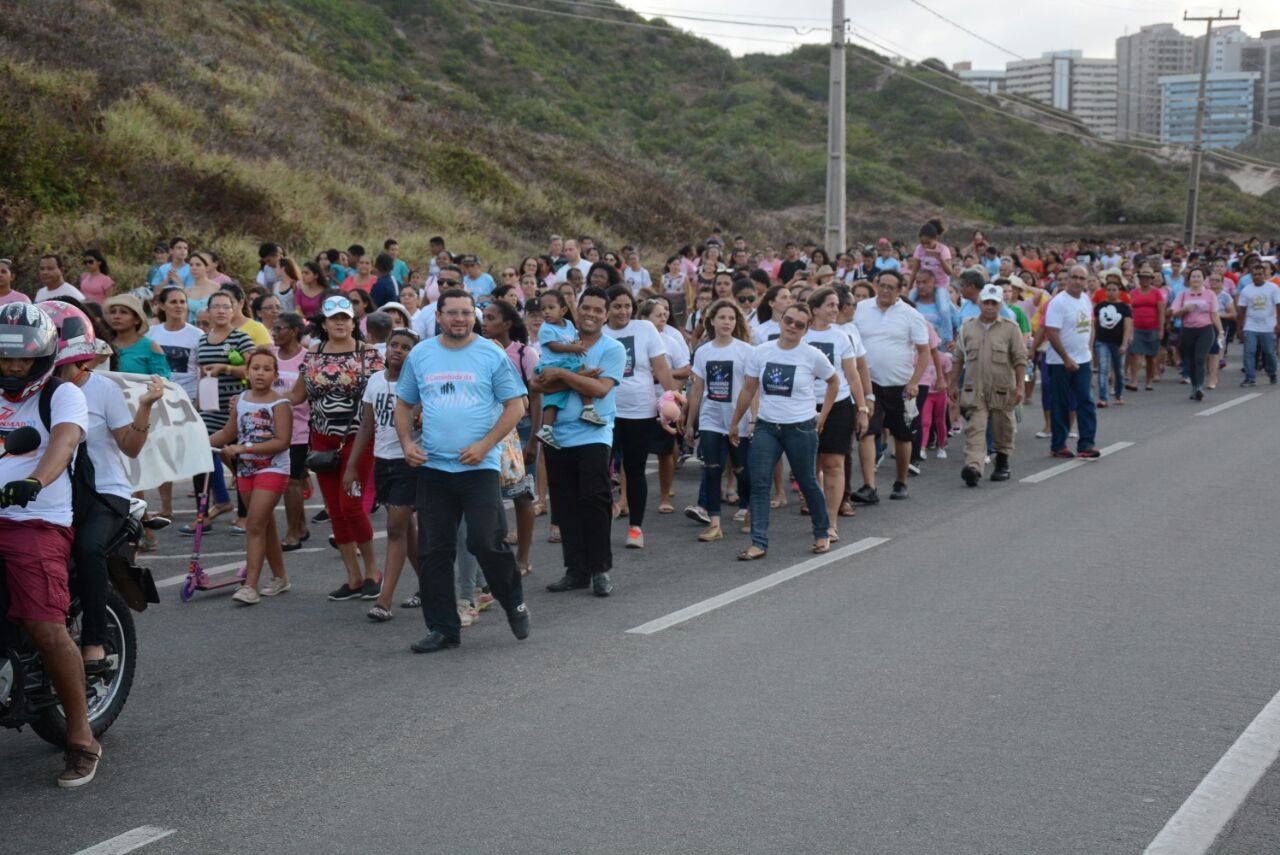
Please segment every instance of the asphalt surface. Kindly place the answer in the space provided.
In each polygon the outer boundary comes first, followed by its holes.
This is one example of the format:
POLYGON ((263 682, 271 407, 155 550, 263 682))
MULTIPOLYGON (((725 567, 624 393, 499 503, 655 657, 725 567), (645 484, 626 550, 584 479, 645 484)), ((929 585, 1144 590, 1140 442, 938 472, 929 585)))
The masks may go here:
MULTIPOLYGON (((232 607, 227 589, 181 604, 174 586, 138 621, 141 652, 133 696, 107 738, 99 779, 80 792, 57 791, 60 757, 31 734, 0 733, 0 850, 29 853, 73 853, 144 825, 175 831, 140 852, 610 852, 1100 853, 1141 851, 1280 687, 1273 449, 1267 428, 1280 417, 1276 390, 1207 417, 1193 414, 1238 397, 1232 366, 1221 389, 1200 405, 1186 400, 1186 387, 1167 382, 1103 413, 1098 445, 1134 445, 1034 484, 1018 479, 1052 468, 1036 411, 1020 429, 1012 482, 965 488, 958 437, 946 461, 928 460, 908 502, 885 502, 841 522, 842 547, 868 536, 889 541, 649 636, 625 631, 808 559, 808 522, 792 505, 775 513, 769 558, 749 565, 733 560, 748 538, 735 532, 716 545, 695 542, 699 527, 680 516, 649 515, 646 551, 623 551, 624 525, 615 525, 615 596, 545 593, 561 570, 540 517, 528 593, 533 636, 516 643, 499 612, 485 613, 457 650, 415 657, 407 645, 424 633, 419 613, 401 610, 389 625, 366 621, 367 603, 324 600, 342 577, 324 525, 313 525, 312 552, 287 555, 294 590, 251 609, 232 607)), ((1222 852, 1280 852, 1280 777, 1273 768, 1218 843, 1222 852)), ((151 564, 159 581, 183 572, 190 541, 169 532, 151 564)), ((694 497, 699 468, 691 463, 678 473, 677 507, 694 497)), ((206 541, 205 553, 236 551, 240 543, 222 530, 206 541)))

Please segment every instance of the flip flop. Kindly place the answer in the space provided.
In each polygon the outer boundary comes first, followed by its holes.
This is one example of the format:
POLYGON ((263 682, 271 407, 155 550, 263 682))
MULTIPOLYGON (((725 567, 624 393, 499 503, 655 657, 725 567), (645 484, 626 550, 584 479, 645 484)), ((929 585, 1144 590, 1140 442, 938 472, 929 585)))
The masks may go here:
POLYGON ((755 547, 750 547, 737 555, 737 560, 742 561, 750 561, 759 560, 767 556, 767 551, 762 551, 754 553, 751 550, 755 547))
POLYGON ((830 538, 826 538, 815 542, 811 548, 811 552, 815 554, 824 554, 830 552, 830 538))

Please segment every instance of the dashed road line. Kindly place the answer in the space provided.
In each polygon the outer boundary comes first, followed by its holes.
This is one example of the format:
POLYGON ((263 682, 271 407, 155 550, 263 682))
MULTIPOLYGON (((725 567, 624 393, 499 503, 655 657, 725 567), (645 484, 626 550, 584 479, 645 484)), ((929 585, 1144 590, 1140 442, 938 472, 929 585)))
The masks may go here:
POLYGON ((1218 413, 1262 396, 1262 392, 1254 392, 1238 396, 1225 402, 1196 413, 1195 416, 1209 416, 1218 413))
POLYGON ((815 557, 785 569, 627 630, 629 634, 650 635, 674 626, 795 578, 829 564, 868 550, 887 542, 891 538, 877 537, 868 537, 820 556, 815 557))
POLYGON ((155 826, 141 826, 85 849, 79 851, 74 855, 124 855, 165 838, 175 833, 177 829, 168 829, 155 826))
MULTIPOLYGON (((1063 473, 1084 466, 1090 465, 1094 461, 1074 459, 1046 469, 1020 479, 1020 483, 1034 484, 1063 473)), ((1123 441, 1099 449, 1100 453, 1104 457, 1134 445, 1133 442, 1123 441)))

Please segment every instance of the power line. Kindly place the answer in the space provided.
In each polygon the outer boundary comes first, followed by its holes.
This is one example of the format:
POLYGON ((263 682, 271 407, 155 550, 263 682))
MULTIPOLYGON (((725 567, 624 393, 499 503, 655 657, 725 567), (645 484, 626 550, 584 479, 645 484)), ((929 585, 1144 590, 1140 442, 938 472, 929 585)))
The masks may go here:
POLYGON ((738 26, 774 29, 793 30, 798 36, 820 31, 829 31, 830 27, 798 27, 789 24, 775 23, 766 23, 747 20, 734 19, 711 18, 678 13, 667 13, 634 9, 609 3, 596 3, 585 0, 546 0, 544 1, 571 6, 584 6, 589 8, 630 13, 647 17, 658 17, 709 23, 717 23, 738 26))
MULTIPOLYGON (((732 12, 723 12, 698 9, 699 10, 685 9, 681 10, 652 10, 654 14, 674 16, 677 12, 681 14, 714 15, 721 17, 734 16, 734 20, 749 19, 755 21, 785 21, 792 22, 799 21, 828 23, 828 18, 752 14, 747 16, 738 16, 732 12)), ((580 5, 604 9, 638 11, 619 2, 612 2, 605 0, 572 0, 576 5, 580 5)), ((829 27, 819 27, 815 29, 829 29, 829 27)), ((648 15, 648 11, 638 13, 648 15)))
POLYGON ((909 0, 914 4, 969 35, 1003 52, 1011 55, 1018 59, 1025 59, 1027 58, 998 44, 954 21, 919 0, 909 0))

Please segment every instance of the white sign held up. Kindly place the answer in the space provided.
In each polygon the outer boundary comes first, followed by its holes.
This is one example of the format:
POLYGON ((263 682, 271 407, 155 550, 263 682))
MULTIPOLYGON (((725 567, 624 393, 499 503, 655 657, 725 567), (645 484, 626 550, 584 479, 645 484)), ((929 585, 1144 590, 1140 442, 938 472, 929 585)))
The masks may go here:
MULTIPOLYGON (((180 482, 212 470, 212 456, 205 425, 185 391, 175 383, 165 379, 163 398, 152 406, 150 430, 138 458, 130 459, 121 455, 131 482, 137 491, 153 489, 166 482, 180 482)), ((148 375, 95 371, 100 375, 113 381, 121 388, 131 413, 136 413, 138 400, 145 392, 150 380, 148 375)))

